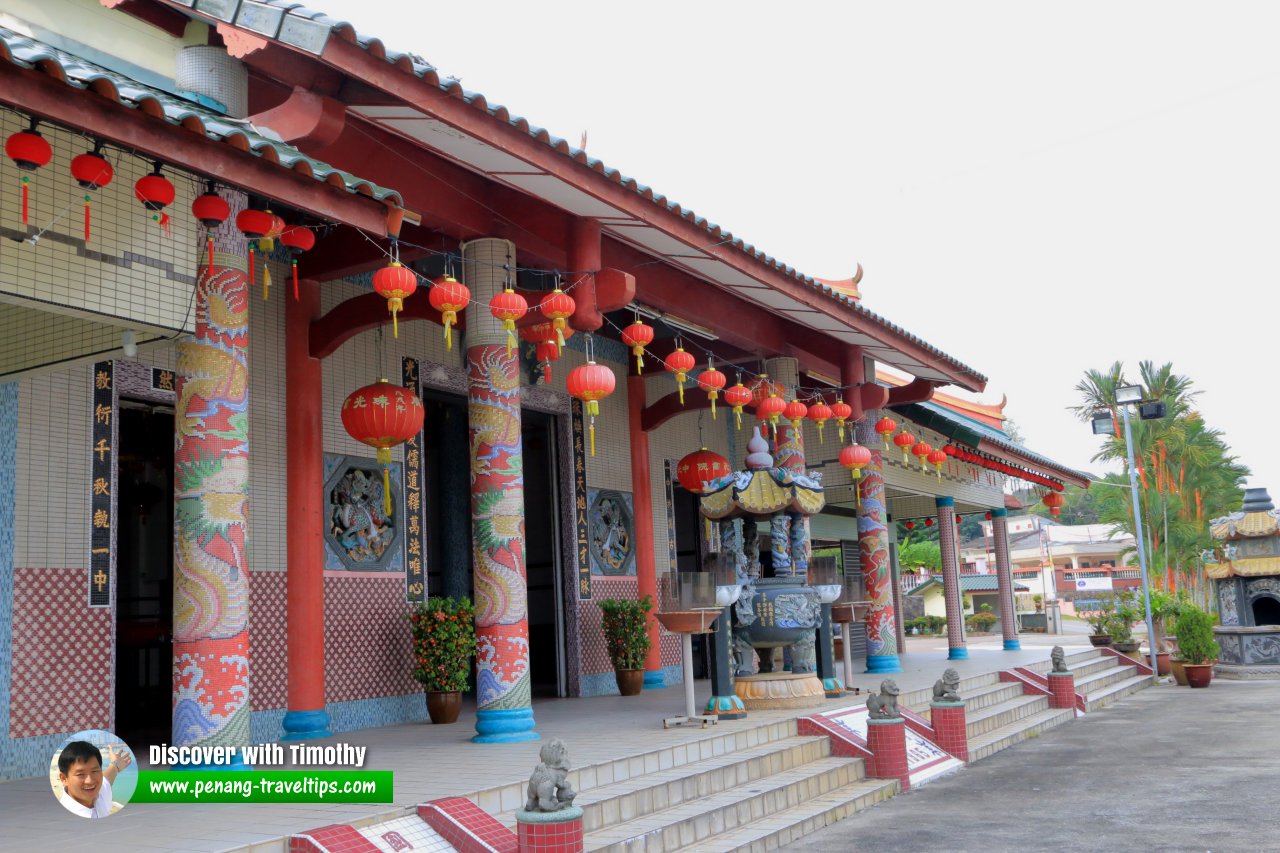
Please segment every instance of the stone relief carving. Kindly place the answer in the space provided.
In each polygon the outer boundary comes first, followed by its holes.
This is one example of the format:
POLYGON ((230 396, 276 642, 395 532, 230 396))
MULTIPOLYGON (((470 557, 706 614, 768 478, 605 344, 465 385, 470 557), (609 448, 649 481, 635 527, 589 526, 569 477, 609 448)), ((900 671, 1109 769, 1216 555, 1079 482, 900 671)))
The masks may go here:
POLYGON ((1220 649, 1220 662, 1233 664, 1241 662, 1241 652, 1240 639, 1239 635, 1233 634, 1224 634, 1216 636, 1220 649))
POLYGON ((1243 639, 1243 657, 1246 662, 1253 664, 1269 663, 1280 664, 1280 637, 1272 635, 1245 635, 1243 639))
POLYGON ((1246 592, 1249 597, 1265 593, 1270 593, 1280 597, 1280 578, 1269 577, 1267 578, 1261 578, 1248 581, 1246 587, 1246 592))
POLYGON ((383 513, 383 493, 381 477, 374 472, 354 467, 342 477, 330 494, 331 514, 331 533, 338 544, 352 561, 362 563, 379 561, 392 541, 395 529, 383 513))
POLYGON ((1227 580, 1218 582, 1219 608, 1220 617, 1222 625, 1239 625, 1236 583, 1234 579, 1227 580))

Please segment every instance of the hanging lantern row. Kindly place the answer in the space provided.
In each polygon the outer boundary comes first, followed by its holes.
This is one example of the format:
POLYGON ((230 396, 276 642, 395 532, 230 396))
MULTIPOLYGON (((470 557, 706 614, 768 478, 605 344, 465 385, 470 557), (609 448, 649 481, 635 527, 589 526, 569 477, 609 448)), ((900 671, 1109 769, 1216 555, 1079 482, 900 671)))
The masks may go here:
POLYGON ((1028 470, 1006 463, 983 454, 975 453, 948 443, 943 448, 944 453, 955 460, 992 471, 1049 489, 1055 492, 1063 492, 1064 486, 1061 482, 1028 470))
POLYGON ((343 426, 354 439, 376 449, 378 463, 382 466, 384 510, 386 517, 392 516, 392 507, 389 470, 392 462, 391 449, 417 435, 422 429, 425 412, 421 401, 412 390, 388 383, 386 379, 381 380, 353 391, 345 399, 341 412, 343 426))

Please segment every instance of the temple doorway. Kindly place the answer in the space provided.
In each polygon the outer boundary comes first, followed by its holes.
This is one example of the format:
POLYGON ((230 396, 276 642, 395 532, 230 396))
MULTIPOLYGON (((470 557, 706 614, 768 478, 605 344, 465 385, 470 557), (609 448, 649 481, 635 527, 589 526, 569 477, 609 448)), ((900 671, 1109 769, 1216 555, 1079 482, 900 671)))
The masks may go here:
POLYGON ((564 644, 564 601, 561 565, 561 535, 557 441, 557 421, 554 416, 525 409, 522 413, 527 588, 532 693, 536 697, 567 697, 566 658, 564 644))
POLYGON ((115 733, 136 748, 170 741, 172 722, 173 539, 174 517, 174 414, 171 406, 120 400, 118 418, 117 488, 115 733))
POLYGON ((1253 622, 1254 626, 1267 626, 1280 625, 1280 600, 1269 596, 1260 596, 1252 601, 1253 622))

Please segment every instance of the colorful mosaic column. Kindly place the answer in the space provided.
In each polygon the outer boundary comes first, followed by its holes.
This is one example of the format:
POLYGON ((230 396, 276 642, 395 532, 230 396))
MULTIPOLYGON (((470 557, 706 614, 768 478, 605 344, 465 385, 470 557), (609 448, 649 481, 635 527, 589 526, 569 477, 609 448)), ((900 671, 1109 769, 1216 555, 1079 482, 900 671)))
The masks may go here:
POLYGON ((1008 544, 1007 511, 1004 507, 991 510, 991 515, 997 575, 999 607, 1003 638, 1003 649, 1008 650, 1020 650, 1020 644, 1018 637, 1014 599, 1014 588, 1008 544))
MULTIPOLYGON (((778 545, 774 551, 774 567, 776 576, 806 577, 811 553, 810 524, 807 516, 795 514, 790 517, 787 533, 787 552, 783 564, 779 564, 778 545)), ((775 466, 803 476, 806 472, 803 428, 783 419, 778 424, 775 454, 775 466)), ((774 358, 766 360, 765 367, 772 380, 783 386, 787 400, 794 399, 799 377, 797 360, 793 358, 774 358)))
POLYGON ((890 549, 887 525, 888 514, 885 502, 885 488, 882 451, 877 449, 879 438, 872 428, 873 418, 869 414, 855 425, 858 442, 871 449, 872 461, 864 468, 857 486, 859 493, 858 528, 860 559, 867 600, 871 603, 865 624, 867 640, 867 673, 901 672, 896 639, 895 614, 893 605, 890 549))
POLYGON ((969 658, 964 633, 964 614, 959 573, 954 498, 949 496, 940 496, 935 499, 937 510, 946 614, 949 651, 948 659, 955 660, 969 658))
POLYGON ((521 393, 517 346, 508 350, 508 335, 486 307, 493 295, 515 279, 515 246, 507 240, 485 238, 463 244, 464 275, 473 297, 466 310, 471 480, 472 548, 477 640, 477 743, 497 743, 536 740, 530 687, 521 419, 521 393))
POLYGON ((247 276, 246 242, 231 223, 246 201, 242 195, 230 194, 232 216, 216 233, 212 275, 203 256, 198 263, 195 299, 195 331, 191 340, 178 345, 175 417, 174 697, 172 745, 244 747, 250 742, 249 673, 249 617, 248 502, 249 462, 247 358, 250 286, 247 276))

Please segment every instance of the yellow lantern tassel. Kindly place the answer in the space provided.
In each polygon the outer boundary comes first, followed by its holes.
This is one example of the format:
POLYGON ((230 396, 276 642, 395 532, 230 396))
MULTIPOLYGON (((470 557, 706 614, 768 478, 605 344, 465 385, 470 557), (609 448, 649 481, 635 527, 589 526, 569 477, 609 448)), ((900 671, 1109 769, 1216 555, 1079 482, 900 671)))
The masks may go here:
POLYGON ((565 341, 563 331, 566 327, 566 319, 558 317, 553 320, 553 327, 556 333, 557 351, 557 355, 561 354, 562 349, 565 345, 565 341))
POLYGON ((265 302, 269 297, 269 291, 271 284, 271 277, 269 267, 265 262, 263 265, 263 298, 265 302))
POLYGON ((710 406, 713 420, 717 418, 716 411, 716 395, 713 391, 710 396, 710 406))
POLYGON ((398 297, 393 297, 388 300, 388 307, 393 319, 393 337, 398 338, 398 313, 403 307, 403 300, 398 297))
POLYGON ((684 398, 683 394, 684 388, 684 382, 686 374, 682 373, 677 373, 678 391, 678 395, 679 401, 682 406, 684 405, 684 398))
POLYGON ((735 406, 733 409, 735 417, 736 425, 736 429, 740 431, 741 429, 741 418, 743 407, 739 406, 735 406))
POLYGON ((510 357, 512 352, 513 347, 516 343, 515 323, 512 319, 504 320, 504 327, 508 333, 507 348, 507 356, 510 357))
POLYGON ((456 320, 456 311, 451 310, 447 310, 443 313, 444 331, 444 338, 447 351, 451 351, 452 347, 451 329, 456 320))
POLYGON ((839 441, 842 445, 845 438, 844 421, 842 420, 838 422, 838 435, 839 441))
POLYGON ((590 456, 595 457, 595 444, 594 421, 599 412, 598 401, 594 400, 587 401, 587 413, 589 416, 589 440, 590 456))
POLYGON ((644 347, 641 345, 632 346, 632 351, 636 359, 637 369, 637 374, 640 375, 643 371, 643 359, 644 347))
POLYGON ((855 509, 860 509, 860 485, 859 481, 861 477, 861 468, 853 468, 851 471, 852 479, 854 480, 853 487, 855 502, 855 509))
POLYGON ((926 457, 922 456, 920 457, 922 472, 927 474, 927 462, 926 457))
POLYGON ((824 440, 823 435, 824 422, 818 422, 817 426, 819 441, 821 444, 824 440))
POLYGON ((383 474, 384 496, 384 508, 386 517, 390 518, 393 512, 390 485, 390 481, 389 468, 383 467, 383 474))

